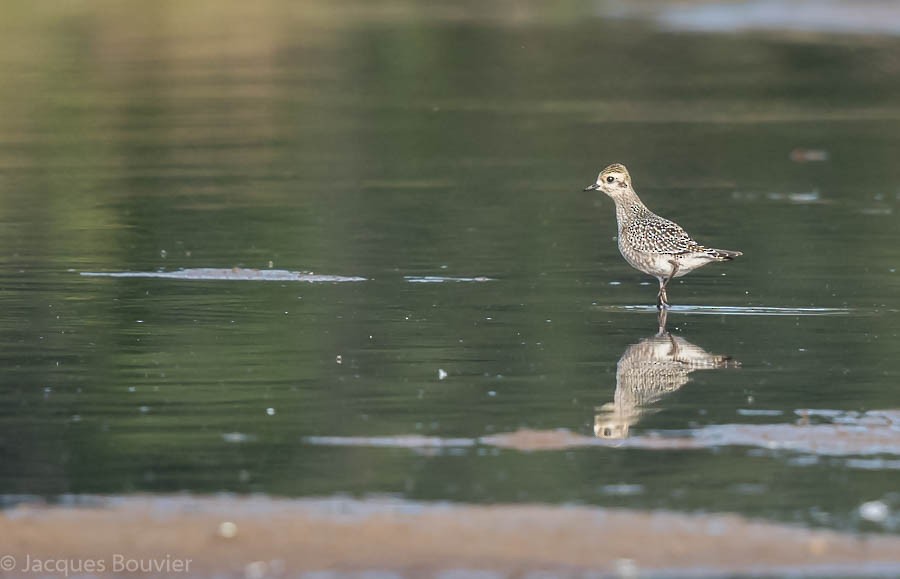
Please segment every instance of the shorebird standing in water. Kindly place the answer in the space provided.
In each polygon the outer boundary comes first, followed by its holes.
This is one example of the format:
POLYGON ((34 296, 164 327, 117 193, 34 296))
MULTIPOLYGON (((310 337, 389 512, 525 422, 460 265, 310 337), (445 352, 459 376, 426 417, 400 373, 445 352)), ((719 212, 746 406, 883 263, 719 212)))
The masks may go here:
POLYGON ((600 173, 595 183, 583 190, 601 190, 615 201, 618 227, 618 246, 624 258, 635 269, 657 278, 659 282, 659 292, 657 298, 657 306, 660 310, 669 308, 666 290, 668 283, 674 278, 683 276, 700 267, 714 261, 729 261, 739 256, 743 252, 709 248, 701 245, 692 239, 679 225, 655 214, 646 207, 633 189, 630 176, 625 166, 620 164, 611 164, 600 173))

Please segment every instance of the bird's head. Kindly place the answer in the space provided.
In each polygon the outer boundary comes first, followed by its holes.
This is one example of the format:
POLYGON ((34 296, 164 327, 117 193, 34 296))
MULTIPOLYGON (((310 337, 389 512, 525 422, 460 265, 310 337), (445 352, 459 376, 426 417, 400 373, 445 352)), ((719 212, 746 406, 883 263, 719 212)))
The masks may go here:
POLYGON ((628 438, 630 423, 620 417, 599 415, 596 416, 593 430, 596 437, 599 438, 616 440, 628 438))
POLYGON ((632 190, 631 178, 627 169, 624 165, 616 163, 607 167, 600 172, 595 183, 585 188, 584 191, 598 190, 605 193, 614 199, 621 194, 632 190))

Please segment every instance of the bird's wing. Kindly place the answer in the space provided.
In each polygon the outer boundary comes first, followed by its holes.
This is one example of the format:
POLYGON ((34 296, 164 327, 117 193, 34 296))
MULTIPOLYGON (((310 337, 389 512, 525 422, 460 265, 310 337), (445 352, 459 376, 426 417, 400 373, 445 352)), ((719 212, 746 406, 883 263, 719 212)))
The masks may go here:
POLYGON ((692 239, 682 227, 666 219, 655 216, 651 218, 635 219, 627 225, 624 232, 632 246, 639 251, 650 253, 667 254, 678 254, 692 252, 703 251, 707 249, 692 239))

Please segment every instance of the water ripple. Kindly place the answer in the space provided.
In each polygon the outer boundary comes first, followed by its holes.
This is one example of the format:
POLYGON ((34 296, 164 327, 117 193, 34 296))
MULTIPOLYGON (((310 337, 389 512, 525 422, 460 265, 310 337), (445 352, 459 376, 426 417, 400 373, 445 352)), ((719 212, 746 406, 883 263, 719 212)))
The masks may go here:
POLYGON ((482 276, 472 277, 459 277, 437 276, 404 276, 404 280, 409 283, 434 283, 457 282, 478 282, 495 281, 491 278, 482 276))
MULTIPOLYGON (((851 308, 799 307, 740 306, 675 305, 669 309, 669 313, 708 315, 761 316, 823 316, 846 315, 858 311, 851 308)), ((617 312, 658 312, 654 305, 598 305, 594 307, 600 311, 617 312)))
POLYGON ((311 272, 297 272, 269 269, 264 270, 239 268, 192 268, 173 271, 141 272, 80 272, 80 276, 93 277, 136 278, 156 278, 186 280, 271 281, 291 281, 311 283, 323 283, 354 282, 367 281, 364 277, 315 274, 311 272))

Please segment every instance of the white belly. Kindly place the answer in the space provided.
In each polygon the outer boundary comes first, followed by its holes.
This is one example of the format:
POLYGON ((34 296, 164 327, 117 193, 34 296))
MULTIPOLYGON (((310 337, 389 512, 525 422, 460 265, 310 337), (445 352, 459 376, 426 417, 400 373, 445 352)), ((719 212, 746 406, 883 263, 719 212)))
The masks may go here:
POLYGON ((639 252, 623 248, 620 243, 619 249, 626 261, 634 268, 649 275, 659 278, 667 278, 672 275, 673 269, 675 269, 675 277, 681 277, 715 259, 704 253, 670 254, 660 254, 639 252), (677 263, 677 269, 672 266, 677 263))

